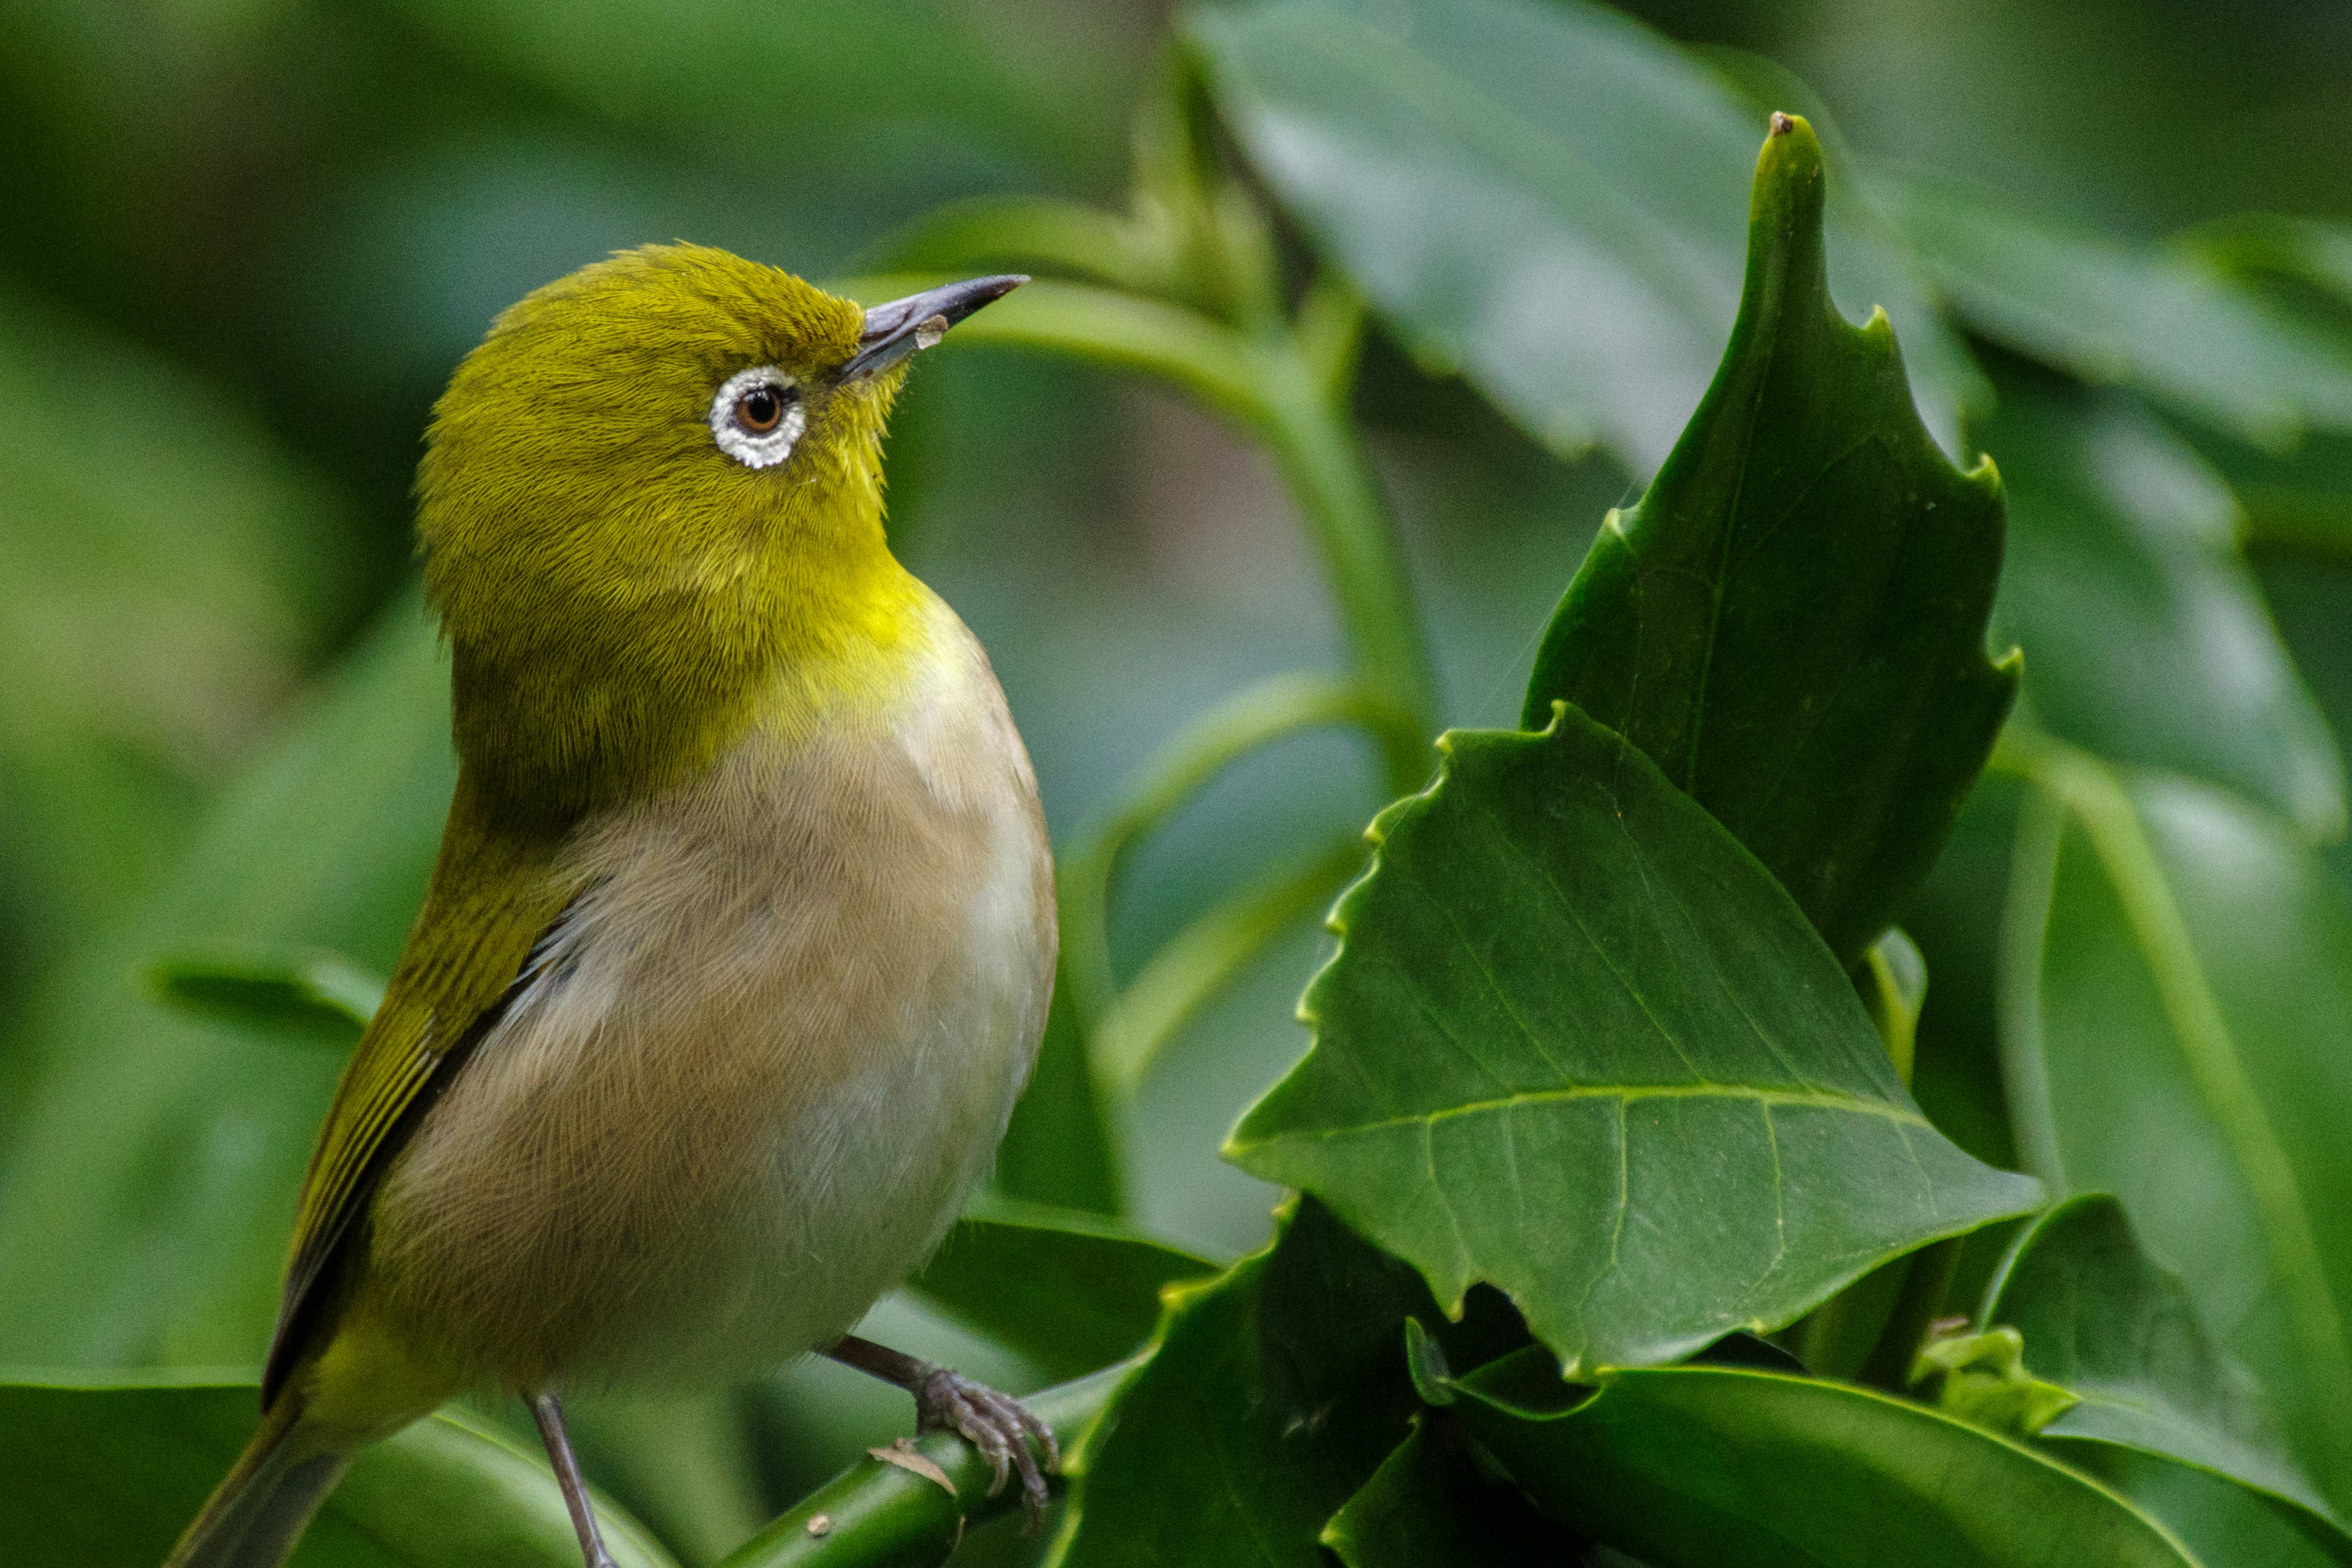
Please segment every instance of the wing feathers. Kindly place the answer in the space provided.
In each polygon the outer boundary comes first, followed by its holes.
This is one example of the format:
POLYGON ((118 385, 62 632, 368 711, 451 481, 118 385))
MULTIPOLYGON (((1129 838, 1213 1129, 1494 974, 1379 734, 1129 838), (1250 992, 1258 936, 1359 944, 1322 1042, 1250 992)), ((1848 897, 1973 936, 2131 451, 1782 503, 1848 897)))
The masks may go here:
POLYGON ((265 1408, 311 1347, 320 1305, 378 1181, 417 1122, 535 971, 534 962, 576 894, 558 870, 557 839, 502 834, 488 826, 462 773, 432 882, 383 1002, 349 1064, 314 1152, 301 1196, 278 1321, 262 1384, 265 1408))

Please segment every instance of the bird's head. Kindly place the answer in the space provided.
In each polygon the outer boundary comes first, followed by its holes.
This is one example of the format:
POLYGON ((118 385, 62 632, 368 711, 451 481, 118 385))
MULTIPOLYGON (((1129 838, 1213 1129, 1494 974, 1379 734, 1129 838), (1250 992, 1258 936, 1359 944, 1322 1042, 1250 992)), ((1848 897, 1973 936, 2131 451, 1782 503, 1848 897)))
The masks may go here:
POLYGON ((436 408, 418 479, 419 530, 428 584, 457 659, 457 739, 465 762, 501 793, 566 815, 600 798, 649 787, 694 760, 781 668, 853 684, 875 672, 860 668, 908 636, 919 592, 890 558, 882 536, 880 439, 908 356, 1024 279, 1003 276, 949 285, 867 310, 780 270, 707 247, 678 243, 625 251, 539 289, 505 312, 460 366, 436 408))

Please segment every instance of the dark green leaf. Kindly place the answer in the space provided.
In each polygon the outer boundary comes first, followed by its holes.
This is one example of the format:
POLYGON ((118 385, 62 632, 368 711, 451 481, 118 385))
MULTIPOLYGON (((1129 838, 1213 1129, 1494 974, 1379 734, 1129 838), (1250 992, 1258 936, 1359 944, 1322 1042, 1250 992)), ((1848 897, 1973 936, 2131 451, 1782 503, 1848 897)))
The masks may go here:
MULTIPOLYGON (((150 1568, 162 1559, 236 1458, 256 1425, 257 1402, 253 1385, 201 1383, 83 1386, 16 1382, 0 1386, 0 1558, 15 1568, 150 1568)), ((560 1490, 542 1463, 479 1427, 436 1415, 360 1453, 292 1559, 292 1568, 577 1568, 580 1552, 560 1490)), ((672 1560, 610 1501, 599 1501, 604 1540, 623 1568, 669 1568, 672 1560)))
MULTIPOLYGON (((1559 449, 1601 443, 1639 474, 1656 467, 1702 392, 1736 311, 1740 277, 1738 210, 1762 119, 1711 73, 1647 28, 1596 5, 1510 0, 1279 0, 1275 5, 1197 9, 1191 26, 1223 114, 1277 195, 1428 363, 1462 371, 1524 427, 1559 449)), ((1909 337, 1937 340, 1920 395, 1948 433, 1966 388, 1965 361, 1895 246, 1866 221, 1839 221, 1840 294, 1858 314, 1883 303, 1909 337)))
POLYGON ((2316 836, 2340 831, 2346 819, 2344 771, 2324 721, 2281 642, 2236 544, 2237 510, 2229 492, 2193 451, 2120 395, 2086 393, 2014 374, 2001 378, 2000 414, 1969 431, 2000 456, 2010 496, 2010 544, 1998 607, 1998 626, 2025 648, 2028 696, 2036 723, 2105 757, 2191 773, 2235 788, 2276 806, 2316 836))
POLYGON ((2164 1529, 2122 1500, 2022 1446, 1923 1407, 1858 1387, 1742 1369, 1689 1367, 1623 1373, 1581 1405, 1560 1401, 1554 1369, 1535 1352, 1515 1356, 1462 1380, 1452 1412, 1549 1514, 1663 1568, 2197 1568, 2164 1529))
POLYGON ((2153 1256, 2179 1269, 2203 1322, 2263 1383, 2305 1469, 2340 1513, 2352 1495, 2352 1352, 2344 1320, 2352 1282, 2352 907, 2310 848, 2284 824, 2228 793, 2179 778, 2119 776, 2085 752, 2020 736, 2020 764, 2048 791, 2027 808, 2011 911, 2003 1043, 2022 1152, 2055 1190, 2118 1193, 2153 1256))
POLYGON ((244 1025, 257 1031, 349 1051, 381 1004, 386 983, 338 954, 323 952, 299 951, 235 955, 183 956, 163 960, 151 972, 160 997, 197 1016, 244 1025))
POLYGON ((1084 1446, 1058 1568, 1217 1563, 1222 1568, 1321 1568, 1321 1529, 1405 1436, 1415 1401, 1403 1358, 1402 1322, 1411 1312, 1437 1316, 1412 1272, 1361 1244, 1310 1200, 1293 1200, 1271 1248, 1245 1258, 1215 1281, 1177 1289, 1152 1353, 1121 1389, 1084 1446))
MULTIPOLYGON (((2179 1277, 2147 1256, 2120 1203, 2102 1194, 2071 1199, 2040 1217, 2024 1232, 1979 1315, 1979 1325, 2012 1327, 2023 1336, 2026 1358, 2035 1374, 2067 1387, 2080 1401, 2041 1431, 2070 1458, 2084 1443, 2123 1447, 2204 1468, 2256 1491, 2284 1511, 2304 1516, 2299 1528, 2312 1539, 2328 1539, 2346 1561, 2352 1561, 2352 1543, 2289 1454, 2267 1402, 2249 1373, 2213 1342, 2179 1277)), ((2152 1500, 2147 1505, 2161 1517, 2171 1516, 2152 1500)))
POLYGON ((1911 1104, 1847 977, 1787 894, 1719 825, 1620 738, 1565 707, 1549 733, 1456 732, 1440 743, 1447 758, 1437 784, 1382 814, 1374 870, 1343 899, 1333 920, 1343 945, 1303 1002, 1318 1037, 1307 1058, 1244 1118, 1228 1152, 1245 1170, 1317 1194, 1359 1232, 1420 1268, 1445 1304, 1482 1279, 1501 1288, 1575 1373, 1676 1358, 1735 1328, 1776 1329, 1871 1267, 1927 1242, 2034 1205, 2033 1184, 1974 1163, 1934 1131, 1911 1104))
POLYGON ((964 1215, 940 1248, 908 1282, 908 1287, 961 1321, 1021 1353, 1056 1381, 1098 1369, 1134 1352, 1150 1337, 1160 1317, 1161 1290, 1171 1283, 1219 1273, 1219 1265, 1084 1211, 996 1200, 977 1205, 964 1215))
POLYGON ((2095 1193, 2072 1199, 2040 1216, 2025 1230, 1978 1315, 1980 1327, 2007 1326, 2020 1331, 2034 1373, 2068 1387, 2081 1401, 2043 1431, 2050 1436, 2103 1440, 2188 1460, 2324 1514, 2326 1506, 2290 1457, 2266 1401, 2249 1373, 2211 1342, 2179 1277, 2147 1256, 2120 1203, 2095 1193))
POLYGON ((253 1364, 267 1346, 297 1189, 341 1064, 328 1052, 291 1052, 244 1028, 195 1019, 151 997, 142 972, 158 952, 320 945, 387 971, 415 915, 446 814, 452 778, 446 673, 415 597, 403 595, 327 698, 233 789, 190 853, 135 918, 92 942, 33 1000, 19 1029, 40 1077, 10 1115, 23 1114, 0 1157, 0 1357, 25 1364, 89 1366, 253 1364))
POLYGON ((1856 330, 1837 315, 1823 289, 1822 163, 1813 136, 1800 120, 1769 139, 1756 166, 1746 292, 1721 367, 1692 422, 1639 505, 1610 514, 1538 650, 1521 722, 1537 729, 1563 698, 1628 737, 1737 835, 1792 892, 1843 963, 1855 962, 1927 871, 1990 749, 2016 687, 2015 668, 1989 663, 1983 643, 2002 550, 2000 486, 1989 466, 1961 475, 1935 446, 1913 411, 1895 340, 1883 316, 1856 330))
POLYGON ((1929 275, 1972 327, 2006 345, 2095 383, 2126 383, 2223 431, 2275 449, 2288 447, 2305 428, 2352 429, 2352 356, 2262 303, 2204 258, 2185 250, 2143 251, 2091 233, 2049 225, 1949 184, 1887 181, 1874 187, 1874 195, 1916 248, 1929 275))
POLYGON ((1533 1510, 1517 1490, 1481 1473, 1454 1428, 1434 1426, 1424 1415, 1406 1440, 1326 1525, 1321 1539, 1348 1568, 1496 1568, 1571 1562, 1580 1543, 1570 1532, 1533 1510))

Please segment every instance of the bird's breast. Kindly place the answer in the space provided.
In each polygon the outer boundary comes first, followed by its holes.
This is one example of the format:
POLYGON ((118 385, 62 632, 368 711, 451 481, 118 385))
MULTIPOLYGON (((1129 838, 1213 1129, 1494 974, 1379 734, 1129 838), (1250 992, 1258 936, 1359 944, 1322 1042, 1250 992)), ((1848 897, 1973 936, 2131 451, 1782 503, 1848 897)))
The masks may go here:
POLYGON ((758 1370, 839 1334, 934 1244, 993 1152, 1042 1031, 1055 956, 1051 868, 1028 763, 979 646, 941 605, 926 649, 896 691, 869 703, 758 726, 701 779, 593 823, 572 850, 585 885, 501 1023, 474 1053, 386 1176, 368 1263, 401 1320, 505 1383, 694 1383, 758 1370))

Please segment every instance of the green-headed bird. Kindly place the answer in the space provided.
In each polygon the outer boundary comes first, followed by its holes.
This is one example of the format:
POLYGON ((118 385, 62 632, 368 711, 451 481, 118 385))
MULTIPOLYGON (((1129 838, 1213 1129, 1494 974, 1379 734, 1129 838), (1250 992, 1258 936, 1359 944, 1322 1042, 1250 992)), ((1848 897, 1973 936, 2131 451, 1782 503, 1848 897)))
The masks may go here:
POLYGON ((1055 969, 1053 876, 1031 766, 982 649, 951 610, 896 561, 885 543, 880 444, 908 356, 1025 279, 979 278, 866 310, 771 267, 682 243, 624 252, 538 290, 500 316, 436 405, 416 488, 426 581, 451 649, 458 781, 430 887, 383 1001, 342 1079, 304 1183, 256 1437, 174 1551, 171 1568, 270 1568, 284 1559, 354 1452, 470 1389, 506 1389, 532 1408, 593 1568, 610 1563, 564 1436, 565 1390, 708 1385, 819 1350, 911 1389, 922 1425, 960 1430, 1041 1503, 1052 1436, 1002 1394, 845 1332, 940 1239, 992 1156, 1035 1053, 1055 969))

